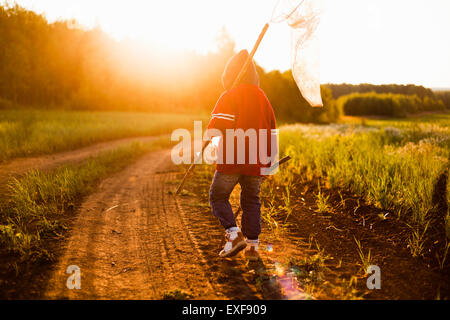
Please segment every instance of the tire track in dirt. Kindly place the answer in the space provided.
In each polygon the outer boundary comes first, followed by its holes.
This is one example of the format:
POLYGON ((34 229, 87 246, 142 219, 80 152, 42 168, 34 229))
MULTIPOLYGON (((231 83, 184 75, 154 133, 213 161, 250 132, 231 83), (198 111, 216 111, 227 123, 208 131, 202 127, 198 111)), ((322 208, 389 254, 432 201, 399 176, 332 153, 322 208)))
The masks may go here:
POLYGON ((121 139, 99 143, 78 149, 69 151, 60 152, 48 155, 38 156, 34 157, 18 158, 11 160, 5 163, 0 163, 0 195, 7 191, 7 184, 11 177, 16 177, 21 175, 32 169, 45 170, 49 170, 68 163, 77 163, 89 157, 94 156, 101 152, 116 149, 114 148, 134 142, 149 142, 157 139, 159 136, 149 136, 145 137, 138 137, 121 139))
POLYGON ((97 192, 86 198, 81 207, 62 255, 52 272, 43 296, 50 299, 161 299, 164 292, 178 289, 190 293, 195 299, 214 299, 222 297, 211 282, 204 264, 205 260, 195 244, 189 232, 177 201, 168 191, 174 186, 169 184, 175 177, 168 150, 146 155, 133 165, 103 181, 100 185, 97 192), (69 265, 78 265, 81 270, 81 290, 69 290, 66 286, 66 281, 69 275, 65 271, 69 265))

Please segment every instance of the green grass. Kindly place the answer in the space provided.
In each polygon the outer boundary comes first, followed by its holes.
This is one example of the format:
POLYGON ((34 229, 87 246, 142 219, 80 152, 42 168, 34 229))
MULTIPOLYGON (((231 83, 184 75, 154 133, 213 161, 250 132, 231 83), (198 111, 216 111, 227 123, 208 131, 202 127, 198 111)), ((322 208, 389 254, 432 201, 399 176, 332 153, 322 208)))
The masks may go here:
POLYGON ((13 267, 24 262, 46 261, 52 258, 52 253, 47 251, 44 240, 57 236, 66 228, 63 217, 64 213, 70 212, 79 198, 90 193, 98 181, 112 173, 120 170, 146 152, 163 148, 168 146, 168 140, 159 139, 150 143, 135 143, 102 153, 95 158, 91 158, 77 165, 66 165, 49 172, 43 172, 35 170, 29 172, 19 179, 13 179, 9 184, 11 194, 9 199, 3 199, 5 202, 0 209, 0 245, 1 251, 15 258, 10 261, 13 267))
POLYGON ((418 228, 415 230, 413 230, 411 235, 409 239, 408 240, 408 247, 410 250, 412 256, 415 257, 421 256, 425 248, 424 237, 429 225, 428 222, 422 229, 418 228))
POLYGON ((185 128, 193 130, 193 120, 207 120, 207 117, 184 114, 161 114, 122 112, 85 112, 25 109, 20 108, 15 110, 0 110, 0 162, 17 157, 52 153, 54 152, 74 149, 98 142, 130 137, 167 134, 178 128, 185 128))
POLYGON ((372 262, 371 250, 369 249, 367 254, 365 254, 361 244, 359 240, 357 240, 354 236, 354 240, 357 246, 357 251, 361 262, 360 265, 365 274, 367 274, 369 266, 373 263, 372 262))
MULTIPOLYGON (((435 184, 439 176, 449 168, 450 148, 450 115, 435 115, 424 118, 414 118, 407 120, 368 120, 364 125, 352 124, 331 125, 327 126, 297 125, 285 126, 280 129, 280 147, 282 155, 289 155, 294 159, 274 177, 276 185, 283 186, 285 182, 295 176, 306 177, 310 179, 317 178, 326 182, 336 190, 349 190, 365 199, 368 203, 380 208, 392 211, 412 225, 416 232, 423 233, 429 220, 429 214, 435 209, 432 200, 435 184)), ((449 199, 450 186, 447 185, 447 198, 449 199)), ((318 203, 322 204, 327 201, 318 198, 318 203)))
POLYGON ((316 198, 317 212, 321 213, 325 213, 329 211, 330 208, 328 204, 329 196, 325 196, 320 190, 316 196, 316 198))
POLYGON ((382 127, 391 126, 400 127, 404 126, 409 127, 415 124, 419 125, 428 124, 436 124, 442 126, 450 126, 450 113, 441 113, 437 114, 431 114, 411 117, 399 119, 397 118, 383 118, 378 119, 367 117, 345 117, 342 121, 343 123, 356 124, 364 124, 369 126, 382 127))

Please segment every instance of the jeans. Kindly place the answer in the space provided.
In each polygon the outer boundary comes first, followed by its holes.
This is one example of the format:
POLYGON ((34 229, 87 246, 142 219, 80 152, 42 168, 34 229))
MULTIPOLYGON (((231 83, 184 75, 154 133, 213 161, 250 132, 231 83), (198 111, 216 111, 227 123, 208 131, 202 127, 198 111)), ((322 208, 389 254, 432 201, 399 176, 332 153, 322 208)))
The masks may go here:
POLYGON ((244 236, 250 240, 257 240, 261 231, 261 204, 259 196, 262 177, 258 176, 253 176, 234 174, 226 174, 216 171, 213 180, 210 190, 209 196, 213 214, 217 217, 224 228, 228 229, 232 227, 236 227, 236 221, 229 199, 230 195, 237 183, 239 183, 241 187, 240 202, 242 210, 242 232, 244 236))

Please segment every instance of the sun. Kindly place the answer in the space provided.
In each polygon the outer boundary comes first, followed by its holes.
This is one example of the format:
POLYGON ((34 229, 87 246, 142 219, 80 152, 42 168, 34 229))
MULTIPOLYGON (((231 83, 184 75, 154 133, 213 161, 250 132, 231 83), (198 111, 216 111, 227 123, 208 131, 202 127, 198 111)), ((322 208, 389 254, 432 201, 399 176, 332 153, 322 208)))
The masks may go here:
POLYGON ((204 22, 187 2, 159 1, 130 1, 127 4, 127 10, 124 10, 123 5, 113 4, 102 15, 98 17, 98 23, 104 31, 108 33, 116 39, 130 38, 151 46, 173 50, 174 49, 188 49, 203 52, 208 51, 211 47, 216 30, 215 26, 206 26, 204 22))
POLYGON ((199 0, 187 1, 152 1, 130 0, 126 2, 113 0, 80 1, 65 1, 43 0, 38 1, 28 0, 19 0, 20 4, 39 13, 43 13, 50 21, 66 19, 74 19, 85 28, 99 27, 116 40, 131 39, 145 45, 172 50, 186 49, 201 52, 206 52, 214 49, 215 38, 223 25, 221 21, 204 12, 217 12, 212 1, 199 0))
MULTIPOLYGON (((224 26, 239 48, 251 48, 262 27, 272 11, 275 0, 247 0, 243 2, 236 0, 223 1, 203 0, 173 0, 155 1, 129 0, 125 3, 117 0, 63 0, 59 1, 49 0, 16 0, 19 4, 36 12, 44 14, 51 22, 64 19, 74 19, 83 27, 88 29, 98 27, 116 40, 131 39, 141 47, 144 46, 152 50, 162 52, 168 52, 188 50, 204 54, 217 49, 217 38, 224 26)), ((276 66, 281 63, 286 70, 289 64, 289 35, 285 28, 274 25, 270 34, 266 38, 255 58, 257 62, 269 63, 276 66), (280 50, 281 46, 287 50, 280 50), (285 53, 280 57, 280 52, 285 53)))

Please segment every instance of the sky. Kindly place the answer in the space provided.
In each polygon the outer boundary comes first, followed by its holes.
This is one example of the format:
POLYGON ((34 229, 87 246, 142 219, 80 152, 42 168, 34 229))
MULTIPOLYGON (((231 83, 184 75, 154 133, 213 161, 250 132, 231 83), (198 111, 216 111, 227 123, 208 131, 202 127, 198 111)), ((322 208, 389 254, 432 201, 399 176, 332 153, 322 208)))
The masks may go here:
MULTIPOLYGON (((450 43, 448 35, 450 31, 450 0, 322 0, 322 10, 320 30, 321 54, 321 83, 382 83, 415 84, 433 88, 450 87, 450 43)), ((169 49, 189 49, 204 53, 215 49, 215 40, 221 28, 225 27, 236 43, 236 49, 251 49, 263 25, 270 19, 276 0, 117 0, 15 0, 18 4, 43 14, 51 21, 74 18, 89 29, 97 25, 117 40, 128 38, 134 39, 146 45, 169 49)), ((285 23, 271 25, 255 56, 255 61, 267 70, 278 69, 283 71, 290 68, 290 29, 285 23)))

